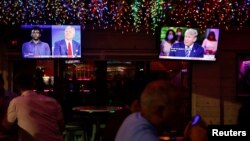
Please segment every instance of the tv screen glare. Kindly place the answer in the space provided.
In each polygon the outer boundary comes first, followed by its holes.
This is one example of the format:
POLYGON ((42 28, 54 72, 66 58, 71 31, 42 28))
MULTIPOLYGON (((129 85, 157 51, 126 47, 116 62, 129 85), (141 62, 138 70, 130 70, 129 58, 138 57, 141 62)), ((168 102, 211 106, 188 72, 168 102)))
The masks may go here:
POLYGON ((81 30, 81 26, 79 25, 21 25, 21 30, 22 40, 21 47, 22 57, 25 58, 64 58, 68 59, 81 58, 82 56, 81 30))
POLYGON ((239 97, 250 97, 250 53, 249 51, 245 51, 243 52, 237 53, 237 57, 236 65, 237 63, 236 69, 237 67, 236 74, 236 79, 237 85, 236 90, 238 98, 239 97))
POLYGON ((211 61, 216 61, 216 56, 218 48, 219 34, 219 29, 215 28, 208 28, 203 31, 203 30, 195 28, 181 27, 176 27, 162 26, 160 30, 159 43, 159 59, 185 60, 211 61))

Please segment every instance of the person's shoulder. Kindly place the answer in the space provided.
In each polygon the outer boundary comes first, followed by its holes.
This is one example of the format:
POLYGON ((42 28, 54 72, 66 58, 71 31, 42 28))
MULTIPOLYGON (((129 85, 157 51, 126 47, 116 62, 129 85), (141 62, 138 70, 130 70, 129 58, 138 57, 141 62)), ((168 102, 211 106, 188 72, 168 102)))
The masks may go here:
POLYGON ((166 40, 164 38, 161 42, 161 44, 167 43, 166 42, 166 40))
POLYGON ((183 42, 177 42, 173 44, 172 47, 175 48, 180 48, 184 46, 185 46, 183 42))
MULTIPOLYGON (((16 103, 19 103, 19 101, 23 101, 21 99, 23 99, 23 97, 22 96, 16 96, 11 99, 10 104, 12 104, 13 105, 14 104, 15 105, 16 103)), ((21 103, 21 102, 20 103, 21 103)))
POLYGON ((45 94, 41 93, 42 94, 38 94, 36 95, 43 99, 45 99, 49 101, 57 101, 55 99, 45 94))
POLYGON ((75 44, 80 45, 80 43, 74 40, 71 41, 75 44))
POLYGON ((62 40, 55 41, 55 44, 59 44, 65 41, 64 39, 60 39, 62 40))
POLYGON ((49 43, 42 41, 40 42, 43 44, 49 45, 47 44, 49 43))
POLYGON ((194 47, 199 48, 203 48, 200 44, 196 43, 194 43, 194 47))
POLYGON ((209 41, 206 37, 203 41, 209 41))
POLYGON ((57 42, 62 42, 66 40, 62 39, 55 42, 59 43, 57 42))
POLYGON ((46 95, 41 95, 43 96, 49 101, 54 103, 56 105, 60 105, 60 104, 57 99, 54 98, 50 96, 46 95))
POLYGON ((51 97, 47 95, 41 94, 37 94, 35 95, 36 99, 43 99, 41 100, 45 103, 53 104, 52 105, 56 106, 60 106, 60 104, 56 99, 51 97))
POLYGON ((132 112, 128 113, 127 114, 124 119, 124 122, 126 122, 130 121, 132 121, 130 120, 135 118, 135 113, 130 113, 132 112))
POLYGON ((142 117, 141 118, 141 113, 139 112, 135 112, 128 114, 126 118, 125 119, 125 120, 130 121, 137 121, 141 119, 142 117))
POLYGON ((27 42, 25 42, 21 45, 24 47, 28 46, 31 42, 29 41, 27 42))

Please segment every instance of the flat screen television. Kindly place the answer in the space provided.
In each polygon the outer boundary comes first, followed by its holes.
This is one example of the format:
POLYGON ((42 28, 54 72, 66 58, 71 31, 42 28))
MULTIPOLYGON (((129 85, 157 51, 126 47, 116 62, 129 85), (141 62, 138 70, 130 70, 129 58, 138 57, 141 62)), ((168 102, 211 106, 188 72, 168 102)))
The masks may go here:
POLYGON ((211 61, 216 61, 216 56, 218 48, 219 36, 219 29, 215 28, 208 28, 204 30, 199 29, 195 28, 181 27, 175 27, 163 26, 160 28, 159 45, 158 43, 159 51, 159 59, 185 60, 211 61))
POLYGON ((22 41, 21 46, 22 57, 25 58, 64 58, 68 59, 81 58, 82 56, 81 30, 81 26, 79 25, 21 25, 21 36, 22 41))
POLYGON ((236 56, 236 69, 237 67, 236 74, 236 91, 237 97, 248 98, 250 98, 250 52, 248 51, 241 51, 243 52, 238 52, 236 56))

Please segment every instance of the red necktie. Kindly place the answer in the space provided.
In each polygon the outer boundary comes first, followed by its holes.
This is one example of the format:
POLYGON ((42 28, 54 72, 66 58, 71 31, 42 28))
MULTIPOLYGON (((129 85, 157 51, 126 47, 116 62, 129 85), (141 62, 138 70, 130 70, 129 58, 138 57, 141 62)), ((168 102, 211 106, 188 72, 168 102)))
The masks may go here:
POLYGON ((68 44, 68 56, 72 56, 72 50, 70 42, 68 44))

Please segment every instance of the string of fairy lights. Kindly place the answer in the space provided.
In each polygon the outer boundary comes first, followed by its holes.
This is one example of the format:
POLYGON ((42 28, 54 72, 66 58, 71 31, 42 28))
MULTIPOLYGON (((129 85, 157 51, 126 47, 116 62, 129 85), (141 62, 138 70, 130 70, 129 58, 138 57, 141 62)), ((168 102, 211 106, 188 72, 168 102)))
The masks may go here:
POLYGON ((191 27, 195 27, 204 29, 208 27, 213 27, 222 28, 228 30, 239 30, 248 24, 249 20, 250 4, 250 0, 129 0, 60 0, 0 0, 0 24, 8 25, 29 24, 80 24, 84 28, 88 25, 90 25, 92 29, 112 29, 119 30, 123 32, 131 32, 147 31, 150 33, 154 33, 156 29, 159 25, 184 26, 191 27))

